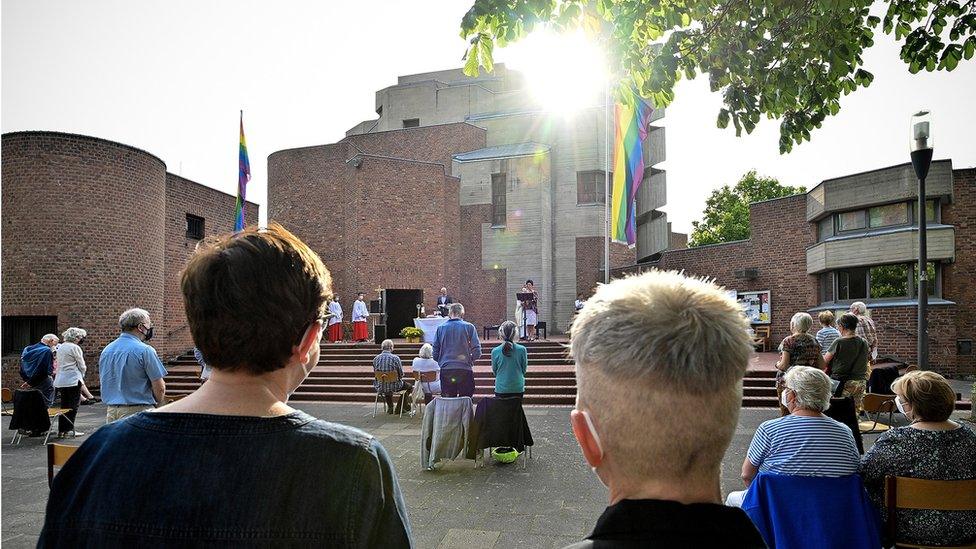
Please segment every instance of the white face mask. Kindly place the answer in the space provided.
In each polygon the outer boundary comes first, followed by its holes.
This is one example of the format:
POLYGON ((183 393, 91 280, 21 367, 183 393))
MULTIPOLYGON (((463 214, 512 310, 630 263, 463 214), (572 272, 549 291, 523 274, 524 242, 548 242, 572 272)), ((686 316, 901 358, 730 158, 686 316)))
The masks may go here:
POLYGON ((786 389, 785 388, 781 394, 781 402, 783 406, 784 407, 788 409, 789 407, 786 389))
MULTIPOLYGON (((583 416, 586 422, 589 431, 597 446, 600 451, 601 456, 603 456, 603 449, 599 434, 596 429, 588 412, 583 410, 579 411, 583 416)), ((605 487, 609 488, 597 472, 596 467, 591 467, 591 471, 597 476, 600 481, 605 487)))
POLYGON ((898 411, 907 417, 908 417, 908 415, 905 410, 901 400, 900 401, 900 397, 896 396, 895 400, 895 404, 898 411))

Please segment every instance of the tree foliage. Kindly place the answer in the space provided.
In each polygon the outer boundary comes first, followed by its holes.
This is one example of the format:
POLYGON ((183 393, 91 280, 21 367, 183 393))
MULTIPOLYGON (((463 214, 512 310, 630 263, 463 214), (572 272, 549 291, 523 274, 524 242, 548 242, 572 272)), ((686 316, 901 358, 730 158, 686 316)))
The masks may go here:
POLYGON ((726 185, 712 192, 706 203, 702 221, 694 221, 689 243, 691 247, 748 239, 750 235, 749 203, 792 195, 805 192, 804 187, 783 186, 774 178, 760 176, 753 170, 748 172, 732 187, 726 185))
POLYGON ((872 0, 476 0, 461 22, 462 36, 471 41, 466 53, 465 73, 476 76, 480 66, 491 72, 493 47, 516 41, 541 24, 559 30, 583 27, 607 43, 609 62, 620 86, 633 86, 661 109, 674 99, 674 86, 679 79, 707 73, 712 92, 721 92, 724 104, 717 116, 717 127, 735 126, 736 136, 753 131, 762 116, 780 120, 780 153, 787 152, 806 138, 822 121, 840 110, 839 98, 871 83, 874 75, 862 68, 864 50, 872 46, 877 27, 902 43, 900 56, 911 72, 954 69, 962 59, 971 59, 976 51, 976 0, 884 0, 885 13, 871 14, 872 0))

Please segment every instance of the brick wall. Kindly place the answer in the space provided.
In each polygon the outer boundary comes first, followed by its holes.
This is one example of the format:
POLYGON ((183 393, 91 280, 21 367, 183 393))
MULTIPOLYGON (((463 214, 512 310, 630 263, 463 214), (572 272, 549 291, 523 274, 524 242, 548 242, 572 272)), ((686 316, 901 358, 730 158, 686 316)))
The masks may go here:
POLYGON ((479 328, 485 325, 494 325, 513 317, 514 311, 506 311, 506 286, 507 268, 482 269, 482 224, 491 224, 491 204, 479 204, 460 207, 460 237, 463 244, 459 248, 461 272, 459 301, 464 304, 466 313, 465 318, 479 328))
MULTIPOLYGON (((910 364, 916 363, 917 351, 917 306, 877 308, 870 308, 870 313, 878 330, 879 344, 879 356, 891 356, 910 364)), ((945 374, 957 374, 955 350, 957 307, 953 305, 930 305, 928 312, 929 338, 929 360, 930 368, 945 374)))
MULTIPOLYGON (((591 296, 598 284, 603 282, 603 273, 602 268, 605 251, 603 237, 576 237, 576 294, 583 294, 585 299, 591 296)), ((612 243, 610 250, 610 263, 612 269, 624 268, 633 265, 636 259, 636 250, 620 243, 612 243)))
MULTIPOLYGON (((954 204, 944 205, 942 211, 944 223, 955 225, 955 261, 943 270, 943 295, 956 303, 956 338, 976 340, 976 168, 953 170, 954 190, 954 204)), ((958 356, 956 367, 960 374, 976 374, 976 354, 958 356)))
MULTIPOLYGON (((125 309, 137 306, 147 309, 157 320, 164 315, 165 164, 157 157, 132 147, 92 137, 51 132, 17 132, 2 136, 2 315, 57 315, 59 333, 74 325, 88 330, 85 354, 88 365, 88 383, 97 385, 97 357, 103 347, 118 335, 118 315, 125 309)), ((19 354, 3 360, 3 383, 9 386, 18 382, 19 354)))

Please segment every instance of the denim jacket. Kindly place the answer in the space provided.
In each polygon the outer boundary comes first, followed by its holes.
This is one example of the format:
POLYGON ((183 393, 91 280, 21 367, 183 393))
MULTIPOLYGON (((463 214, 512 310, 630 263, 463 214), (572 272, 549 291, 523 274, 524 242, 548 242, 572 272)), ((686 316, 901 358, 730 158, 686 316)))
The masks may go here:
POLYGON ((270 418, 178 413, 143 413, 103 426, 86 441, 55 477, 38 547, 192 547, 196 546, 249 547, 411 547, 409 522, 395 471, 386 450, 372 436, 353 428, 316 419, 302 411, 270 418))

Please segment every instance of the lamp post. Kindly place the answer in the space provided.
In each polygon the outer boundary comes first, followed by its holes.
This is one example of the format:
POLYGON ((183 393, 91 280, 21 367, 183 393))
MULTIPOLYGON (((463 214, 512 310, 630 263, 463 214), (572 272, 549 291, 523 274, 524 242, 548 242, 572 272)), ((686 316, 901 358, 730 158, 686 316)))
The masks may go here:
POLYGON ((926 369, 928 365, 928 336, 927 315, 928 293, 926 197, 925 182, 933 156, 934 142, 932 131, 932 119, 930 111, 924 110, 912 115, 910 129, 910 154, 913 167, 918 179, 918 196, 917 211, 918 233, 918 286, 917 290, 918 306, 918 317, 917 360, 919 369, 926 369))

